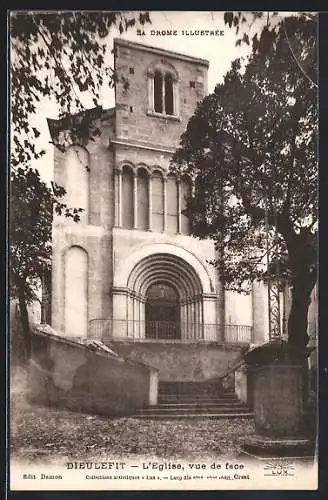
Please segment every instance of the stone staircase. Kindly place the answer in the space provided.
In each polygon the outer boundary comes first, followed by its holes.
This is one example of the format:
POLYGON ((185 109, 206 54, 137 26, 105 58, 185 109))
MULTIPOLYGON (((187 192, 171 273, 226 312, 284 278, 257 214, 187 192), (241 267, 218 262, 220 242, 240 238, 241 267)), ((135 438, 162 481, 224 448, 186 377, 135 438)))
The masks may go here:
POLYGON ((159 384, 159 390, 158 405, 137 410, 133 417, 141 419, 186 419, 209 418, 213 419, 228 418, 252 418, 253 414, 252 410, 240 402, 235 393, 222 390, 218 383, 190 382, 179 383, 169 382, 159 384))

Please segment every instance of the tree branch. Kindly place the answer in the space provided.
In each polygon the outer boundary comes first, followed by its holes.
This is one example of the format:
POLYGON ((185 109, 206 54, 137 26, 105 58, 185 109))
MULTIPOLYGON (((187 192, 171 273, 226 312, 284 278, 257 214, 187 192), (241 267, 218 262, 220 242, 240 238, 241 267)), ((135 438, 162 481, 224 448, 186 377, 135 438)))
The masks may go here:
MULTIPOLYGON (((58 69, 59 67, 64 73, 69 81, 71 81, 71 79, 61 61, 58 60, 55 52, 51 46, 51 45, 47 40, 44 34, 40 28, 35 20, 33 14, 32 17, 31 15, 32 19, 36 27, 38 32, 42 38, 48 49, 54 60, 58 69)), ((81 101, 74 88, 74 83, 71 87, 76 97, 76 98, 80 103, 82 105, 81 101)))
POLYGON ((318 88, 318 85, 308 76, 303 68, 297 59, 292 48, 287 32, 286 28, 285 19, 283 19, 283 23, 284 31, 289 48, 293 58, 295 61, 298 67, 302 73, 311 84, 312 85, 316 88, 318 88))

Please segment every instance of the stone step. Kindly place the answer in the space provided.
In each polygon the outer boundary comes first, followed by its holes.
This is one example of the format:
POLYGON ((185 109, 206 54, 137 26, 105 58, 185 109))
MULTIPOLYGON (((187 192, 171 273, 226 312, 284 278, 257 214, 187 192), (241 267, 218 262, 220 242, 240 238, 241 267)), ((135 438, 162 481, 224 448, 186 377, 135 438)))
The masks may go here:
POLYGON ((158 400, 160 404, 161 403, 173 404, 182 403, 186 403, 186 404, 190 403, 194 404, 195 403, 216 403, 216 402, 232 404, 233 403, 237 403, 239 402, 238 398, 225 398, 211 397, 213 398, 205 397, 197 397, 192 398, 178 397, 167 397, 159 396, 158 400))
POLYGON ((216 394, 222 390, 221 384, 217 382, 201 381, 203 382, 159 382, 159 392, 169 394, 176 393, 181 395, 184 394, 216 394))
POLYGON ((141 419, 168 420, 179 420, 202 419, 206 418, 211 419, 218 419, 243 418, 253 418, 254 416, 252 412, 241 412, 225 413, 218 412, 214 413, 183 413, 179 414, 169 413, 156 413, 148 414, 142 413, 133 415, 133 418, 141 419))
POLYGON ((239 401, 222 401, 213 399, 213 401, 187 401, 189 402, 177 401, 176 403, 168 402, 170 403, 159 401, 157 405, 166 408, 192 408, 212 406, 223 408, 231 407, 232 408, 236 408, 240 406, 244 407, 244 404, 239 401))
POLYGON ((136 414, 175 414, 198 413, 226 413, 230 414, 235 412, 240 413, 247 413, 250 411, 249 408, 241 406, 237 408, 229 407, 224 408, 219 406, 212 406, 196 407, 188 408, 172 407, 168 408, 160 406, 147 408, 136 410, 136 414))
POLYGON ((177 391, 176 392, 172 392, 160 391, 159 389, 158 393, 159 395, 163 395, 167 397, 183 397, 187 398, 200 397, 220 397, 232 399, 237 397, 235 393, 233 392, 225 392, 219 391, 211 393, 201 392, 203 391, 192 393, 181 393, 177 391))

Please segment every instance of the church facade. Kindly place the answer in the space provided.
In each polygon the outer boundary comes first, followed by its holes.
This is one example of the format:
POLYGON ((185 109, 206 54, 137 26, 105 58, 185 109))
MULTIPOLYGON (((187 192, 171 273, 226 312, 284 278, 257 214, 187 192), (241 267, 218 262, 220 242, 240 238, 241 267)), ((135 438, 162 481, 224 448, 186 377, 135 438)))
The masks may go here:
MULTIPOLYGON (((159 359, 168 345, 196 349, 198 345, 232 346, 263 342, 267 336, 266 297, 264 286, 255 286, 251 295, 243 296, 225 291, 217 270, 210 262, 216 258, 212 241, 195 239, 190 234, 189 221, 183 213, 187 197, 192 192, 194 180, 187 177, 177 178, 169 172, 169 161, 198 102, 207 94, 208 61, 116 38, 114 42, 115 68, 118 78, 115 89, 115 107, 103 112, 97 123, 101 134, 86 145, 74 144, 65 152, 55 151, 54 181, 66 189, 66 202, 71 206, 84 208, 79 224, 56 215, 53 230, 52 314, 52 326, 69 338, 92 337, 107 343, 138 345, 139 350, 155 343, 159 359)), ((50 131, 62 125, 49 120, 50 131)))

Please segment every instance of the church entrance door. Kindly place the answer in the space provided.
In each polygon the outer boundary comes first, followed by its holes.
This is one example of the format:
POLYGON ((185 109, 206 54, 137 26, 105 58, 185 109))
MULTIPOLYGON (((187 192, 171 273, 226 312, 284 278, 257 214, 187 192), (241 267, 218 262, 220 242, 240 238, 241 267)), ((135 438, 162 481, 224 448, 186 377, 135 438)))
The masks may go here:
POLYGON ((150 286, 147 291, 146 310, 146 338, 159 339, 172 339, 172 340, 181 338, 180 323, 180 316, 179 297, 174 287, 166 283, 157 283, 150 286))

